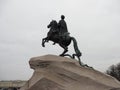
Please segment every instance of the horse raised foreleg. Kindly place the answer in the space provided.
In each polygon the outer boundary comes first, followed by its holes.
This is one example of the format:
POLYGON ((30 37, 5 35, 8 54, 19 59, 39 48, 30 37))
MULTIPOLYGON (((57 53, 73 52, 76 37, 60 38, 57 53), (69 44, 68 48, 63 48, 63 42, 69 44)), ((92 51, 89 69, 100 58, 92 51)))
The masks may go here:
POLYGON ((47 42, 47 38, 48 37, 42 39, 42 46, 45 47, 45 42, 47 42))

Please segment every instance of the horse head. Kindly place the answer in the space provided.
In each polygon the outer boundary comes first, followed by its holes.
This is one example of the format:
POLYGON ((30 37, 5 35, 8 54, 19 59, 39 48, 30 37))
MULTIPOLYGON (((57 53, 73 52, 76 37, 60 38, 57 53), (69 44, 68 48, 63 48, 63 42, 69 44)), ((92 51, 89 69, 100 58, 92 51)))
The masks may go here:
POLYGON ((58 26, 58 24, 56 20, 52 20, 49 25, 50 26, 52 27, 50 28, 57 28, 58 26))

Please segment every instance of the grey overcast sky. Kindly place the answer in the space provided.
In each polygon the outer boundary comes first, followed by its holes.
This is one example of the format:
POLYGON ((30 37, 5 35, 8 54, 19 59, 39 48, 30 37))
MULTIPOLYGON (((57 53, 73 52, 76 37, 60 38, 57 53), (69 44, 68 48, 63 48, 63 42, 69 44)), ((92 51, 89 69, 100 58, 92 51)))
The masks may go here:
MULTIPOLYGON (((66 20, 69 32, 71 33, 70 35, 75 37, 77 39, 78 45, 83 55, 81 58, 83 62, 91 66, 100 71, 104 72, 110 65, 119 63, 120 61, 120 0, 0 0, 0 80, 26 80, 30 78, 33 72, 33 70, 29 68, 29 64, 28 62, 31 57, 39 56, 47 54, 53 54, 58 55, 64 50, 58 45, 54 45, 53 47, 52 43, 47 43, 45 48, 44 49, 41 45, 41 39, 45 37, 48 31, 47 26, 52 19, 59 21, 62 13, 66 16, 66 20)), ((71 54, 74 52, 72 44, 69 47, 69 52, 67 52, 71 54)))

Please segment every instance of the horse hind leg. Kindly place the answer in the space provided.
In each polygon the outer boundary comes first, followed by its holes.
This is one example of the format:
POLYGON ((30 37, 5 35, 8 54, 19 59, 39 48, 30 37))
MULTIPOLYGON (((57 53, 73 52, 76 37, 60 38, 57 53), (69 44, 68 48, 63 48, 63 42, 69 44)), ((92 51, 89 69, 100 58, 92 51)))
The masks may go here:
POLYGON ((82 65, 80 57, 76 54, 72 54, 72 58, 75 59, 75 56, 78 58, 80 66, 81 65, 82 65))
POLYGON ((72 54, 72 58, 75 59, 75 55, 77 54, 72 54))
POLYGON ((78 55, 79 64, 82 65, 80 57, 78 55))
POLYGON ((61 54, 59 55, 61 56, 65 56, 65 52, 66 53, 69 51, 66 49, 63 50, 65 51, 61 54))
POLYGON ((61 44, 60 45, 64 50, 62 54, 59 55, 61 56, 65 56, 65 53, 69 52, 68 51, 68 47, 61 44))

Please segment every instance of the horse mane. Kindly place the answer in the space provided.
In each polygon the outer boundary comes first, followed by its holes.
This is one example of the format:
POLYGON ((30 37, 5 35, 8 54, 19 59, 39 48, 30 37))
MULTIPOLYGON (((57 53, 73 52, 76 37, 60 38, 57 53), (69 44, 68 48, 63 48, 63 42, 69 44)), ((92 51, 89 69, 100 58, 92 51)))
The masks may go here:
POLYGON ((52 23, 56 26, 58 26, 58 24, 56 20, 52 20, 52 23))

